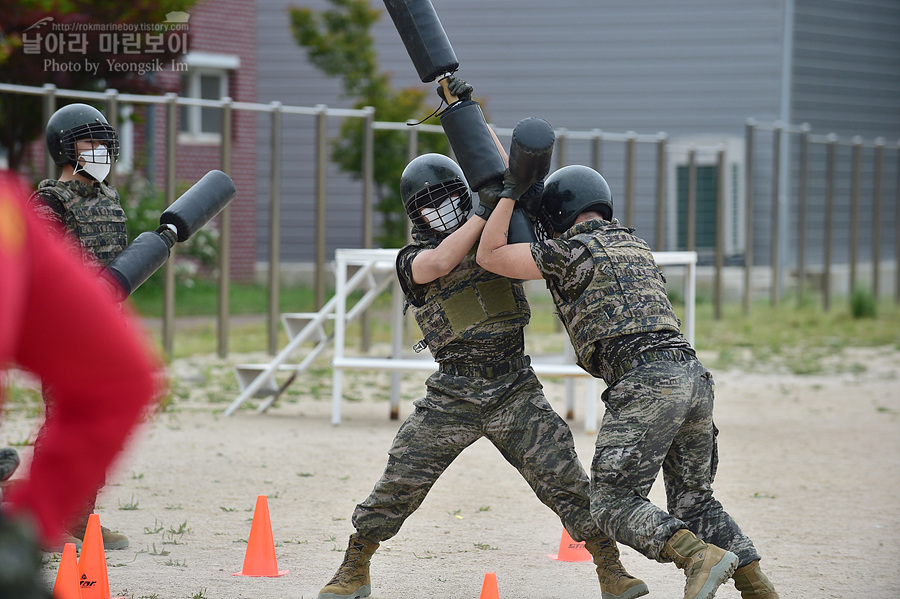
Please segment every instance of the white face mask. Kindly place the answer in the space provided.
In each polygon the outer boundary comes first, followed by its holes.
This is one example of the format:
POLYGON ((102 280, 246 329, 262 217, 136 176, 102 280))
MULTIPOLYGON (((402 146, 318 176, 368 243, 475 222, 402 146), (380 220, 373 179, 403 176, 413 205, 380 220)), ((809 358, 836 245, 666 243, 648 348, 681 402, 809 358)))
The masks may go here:
POLYGON ((459 198, 456 196, 445 199, 439 206, 422 209, 421 214, 429 223, 434 230, 445 232, 455 229, 461 222, 462 216, 456 207, 459 198))
POLYGON ((74 172, 84 171, 97 181, 103 181, 108 176, 111 166, 110 156, 105 145, 98 145, 95 149, 83 151, 79 156, 84 159, 84 164, 79 163, 75 168, 74 172))

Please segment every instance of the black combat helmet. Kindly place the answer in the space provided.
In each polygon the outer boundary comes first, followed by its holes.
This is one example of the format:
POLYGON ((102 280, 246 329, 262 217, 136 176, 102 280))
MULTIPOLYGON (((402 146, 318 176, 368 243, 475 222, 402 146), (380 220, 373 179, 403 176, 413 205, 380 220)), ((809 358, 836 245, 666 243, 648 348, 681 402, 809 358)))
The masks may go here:
POLYGON ((611 220, 613 216, 613 198, 608 184, 598 172, 588 167, 579 165, 571 165, 558 169, 546 178, 542 198, 542 225, 557 233, 563 233, 572 226, 580 213, 588 211, 596 211, 606 220, 611 220))
POLYGON ((100 140, 107 146, 107 150, 112 161, 117 160, 119 153, 119 143, 117 134, 100 111, 86 104, 75 103, 63 107, 56 111, 49 119, 46 130, 46 142, 48 150, 56 165, 61 166, 68 164, 76 167, 78 158, 75 147, 75 143, 80 140, 89 139, 100 140))
POLYGON ((400 195, 407 213, 415 229, 420 232, 427 233, 432 231, 450 233, 463 223, 472 206, 471 195, 461 168, 450 158, 441 154, 429 153, 416 158, 407 165, 402 174, 400 184, 400 195))

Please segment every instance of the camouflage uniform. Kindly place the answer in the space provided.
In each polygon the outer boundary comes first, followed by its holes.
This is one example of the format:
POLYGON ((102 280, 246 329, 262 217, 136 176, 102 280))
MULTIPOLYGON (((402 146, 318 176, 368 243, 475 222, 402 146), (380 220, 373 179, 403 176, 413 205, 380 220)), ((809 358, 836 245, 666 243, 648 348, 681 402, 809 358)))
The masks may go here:
POLYGON ((578 459, 569 427, 549 404, 524 352, 523 330, 531 315, 521 284, 488 272, 476 265, 474 248, 450 274, 422 286, 412 283, 411 262, 420 251, 437 246, 437 241, 422 238, 399 251, 396 270, 428 344, 441 368, 427 379, 425 397, 415 402, 415 412, 403 423, 390 449, 387 467, 368 498, 355 509, 352 522, 360 535, 376 543, 396 535, 405 519, 416 510, 440 475, 463 450, 481 437, 487 437, 525 478, 540 500, 557 514, 573 540, 605 539, 589 513, 589 480, 578 459))
POLYGON ((120 204, 119 196, 115 189, 103 183, 89 184, 74 180, 62 181, 48 179, 41 182, 29 201, 29 205, 43 219, 63 226, 66 232, 78 239, 84 254, 105 267, 127 246, 126 216, 120 204))
POLYGON ((609 384, 602 397, 607 409, 598 435, 592 464, 591 513, 602 529, 615 539, 658 561, 670 561, 661 555, 665 543, 680 529, 688 529, 707 542, 737 554, 742 566, 760 558, 752 543, 713 496, 712 486, 718 461, 713 411, 713 378, 696 358, 694 350, 679 332, 679 324, 665 292, 664 282, 647 243, 616 223, 597 219, 575 225, 559 238, 532 244, 532 254, 546 281, 575 348, 580 367, 609 384), (647 495, 662 467, 667 495, 667 512, 647 501, 647 495))

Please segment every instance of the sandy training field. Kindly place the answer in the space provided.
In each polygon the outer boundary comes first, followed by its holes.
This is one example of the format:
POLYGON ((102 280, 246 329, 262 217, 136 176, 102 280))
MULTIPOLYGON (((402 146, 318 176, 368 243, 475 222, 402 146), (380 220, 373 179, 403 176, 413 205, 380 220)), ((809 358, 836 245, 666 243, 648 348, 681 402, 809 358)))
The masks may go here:
MULTIPOLYGON (((290 396, 262 415, 247 407, 226 418, 220 412, 238 394, 230 364, 264 357, 234 355, 226 362, 207 355, 171 364, 174 404, 143 427, 117 465, 99 499, 101 523, 130 536, 130 548, 106 553, 111 594, 132 599, 215 599, 314 598, 339 565, 351 529, 350 516, 355 504, 365 498, 384 467, 387 450, 400 423, 388 419, 386 373, 348 373, 343 424, 330 426, 330 378, 325 374, 296 381, 290 396), (267 496, 279 569, 290 572, 279 578, 235 577, 242 568, 257 495, 267 496)), ((839 373, 805 376, 777 373, 715 372, 721 461, 715 487, 718 498, 757 544, 767 573, 785 598, 840 598, 895 599, 900 592, 900 351, 854 350, 843 355, 839 373)), ((395 538, 384 542, 371 563, 374 599, 478 599, 486 572, 496 572, 501 599, 600 597, 599 588, 590 563, 563 563, 547 558, 558 551, 562 525, 490 444, 482 439, 462 454, 395 538)), ((653 562, 622 546, 625 567, 648 583, 652 597, 680 598, 684 576, 672 565, 653 562)), ((0 429, 0 442, 15 442, 31 434, 41 420, 27 410, 11 409, 0 429)), ((585 432, 581 399, 572 426, 579 455, 586 467, 592 458, 594 435, 585 432)), ((411 411, 411 401, 423 390, 424 375, 405 375, 401 419, 411 411)), ((564 412, 563 383, 549 379, 544 386, 553 406, 564 412)), ((46 569, 49 585, 55 577, 59 555, 49 554, 46 569)), ((650 494, 655 503, 665 506, 661 480, 650 494)), ((729 583, 716 596, 725 599, 740 597, 729 583)), ((31 449, 21 449, 27 464, 31 449)))

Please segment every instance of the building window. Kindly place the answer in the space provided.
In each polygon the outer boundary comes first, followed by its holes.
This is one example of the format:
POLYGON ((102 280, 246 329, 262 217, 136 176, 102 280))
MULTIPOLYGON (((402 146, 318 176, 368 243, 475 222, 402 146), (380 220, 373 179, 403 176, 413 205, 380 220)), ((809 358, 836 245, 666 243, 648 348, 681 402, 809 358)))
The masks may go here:
POLYGON ((693 225, 695 237, 695 248, 701 260, 707 260, 714 256, 717 240, 718 212, 720 208, 718 200, 719 182, 718 151, 725 150, 724 191, 724 248, 726 259, 742 254, 744 233, 743 218, 743 140, 739 138, 712 136, 698 136, 672 140, 668 147, 668 184, 667 236, 670 250, 686 250, 688 245, 688 208, 690 161, 690 151, 695 151, 696 185, 695 219, 693 225))
MULTIPOLYGON (((188 70, 181 75, 181 95, 186 98, 209 100, 218 100, 228 96, 230 71, 238 69, 240 62, 237 56, 202 53, 196 52, 186 55, 184 61, 188 70)), ((214 107, 181 105, 180 141, 207 142, 217 143, 221 140, 222 124, 222 109, 214 107)))
MULTIPOLYGON (((715 249, 717 218, 718 173, 717 166, 698 166, 696 168, 696 212, 694 225, 695 229, 695 249, 699 251, 711 251, 715 249)), ((677 246, 678 250, 688 249, 688 241, 687 237, 688 227, 687 217, 688 209, 689 167, 678 165, 677 170, 677 227, 678 233, 677 246)))

